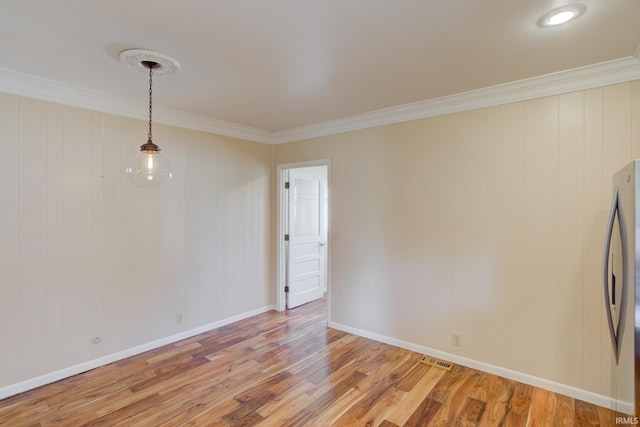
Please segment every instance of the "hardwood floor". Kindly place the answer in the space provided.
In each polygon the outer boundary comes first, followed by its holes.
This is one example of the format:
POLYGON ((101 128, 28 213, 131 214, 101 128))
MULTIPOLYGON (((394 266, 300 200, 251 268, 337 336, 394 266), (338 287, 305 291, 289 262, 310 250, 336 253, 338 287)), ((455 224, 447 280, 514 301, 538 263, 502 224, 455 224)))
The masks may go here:
POLYGON ((321 300, 284 313, 269 312, 0 401, 0 426, 275 426, 553 426, 615 426, 614 412, 581 401, 465 367, 456 365, 450 372, 420 363, 422 355, 325 327, 325 300, 321 300))

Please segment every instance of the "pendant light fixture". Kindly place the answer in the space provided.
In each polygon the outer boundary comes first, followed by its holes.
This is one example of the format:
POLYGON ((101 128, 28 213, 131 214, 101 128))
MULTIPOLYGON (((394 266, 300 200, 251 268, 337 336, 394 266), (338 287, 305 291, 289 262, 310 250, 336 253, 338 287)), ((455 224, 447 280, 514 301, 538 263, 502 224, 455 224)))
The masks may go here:
POLYGON ((120 53, 119 57, 122 64, 130 68, 147 72, 149 76, 149 116, 147 142, 141 145, 139 151, 130 160, 125 171, 126 175, 133 184, 143 187, 159 185, 168 182, 172 176, 171 166, 166 158, 160 154, 161 149, 152 140, 152 100, 153 78, 154 74, 165 74, 179 70, 179 66, 177 62, 165 55, 152 51, 137 49, 129 49, 120 53))

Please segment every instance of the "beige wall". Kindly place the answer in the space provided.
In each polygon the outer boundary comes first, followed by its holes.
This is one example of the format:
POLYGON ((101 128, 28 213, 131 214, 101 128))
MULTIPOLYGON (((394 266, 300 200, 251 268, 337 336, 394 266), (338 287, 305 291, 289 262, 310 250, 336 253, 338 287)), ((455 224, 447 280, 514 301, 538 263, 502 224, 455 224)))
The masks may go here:
POLYGON ((331 158, 331 321, 354 328, 413 343, 600 394, 609 394, 609 340, 603 316, 601 280, 601 255, 604 229, 610 203, 612 174, 633 158, 640 157, 640 81, 545 98, 291 143, 275 146, 276 164, 331 158), (454 333, 462 336, 462 346, 452 346, 451 338, 454 333))
POLYGON ((145 122, 0 93, 0 388, 224 319, 274 304, 272 269, 271 204, 272 146, 165 126, 154 126, 154 138, 172 164, 175 178, 167 188, 136 189, 123 179, 124 167, 136 148, 147 139, 145 122), (103 343, 95 345, 90 342, 95 335, 102 335, 103 343), (184 315, 184 323, 176 325, 176 314, 184 315))

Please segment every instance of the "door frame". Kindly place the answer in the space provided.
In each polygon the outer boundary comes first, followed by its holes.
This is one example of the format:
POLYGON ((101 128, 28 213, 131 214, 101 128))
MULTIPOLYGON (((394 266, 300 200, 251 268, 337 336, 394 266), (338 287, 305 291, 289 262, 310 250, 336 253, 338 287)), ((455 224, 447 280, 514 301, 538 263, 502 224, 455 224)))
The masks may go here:
POLYGON ((277 311, 282 311, 286 310, 286 298, 284 289, 286 278, 286 256, 284 240, 284 230, 286 230, 286 213, 287 207, 284 188, 286 170, 317 166, 327 166, 327 195, 328 211, 326 228, 327 234, 326 257, 327 304, 327 322, 329 317, 331 300, 330 298, 331 288, 331 263, 330 259, 331 241, 331 189, 331 167, 329 159, 321 159, 301 162, 277 164, 277 219, 276 242, 276 307, 277 311))

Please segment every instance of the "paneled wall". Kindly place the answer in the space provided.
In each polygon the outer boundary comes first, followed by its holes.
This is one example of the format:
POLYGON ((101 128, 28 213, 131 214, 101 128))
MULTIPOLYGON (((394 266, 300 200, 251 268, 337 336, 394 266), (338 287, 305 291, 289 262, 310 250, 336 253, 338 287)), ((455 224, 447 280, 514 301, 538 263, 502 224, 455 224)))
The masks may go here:
POLYGON ((632 159, 640 157, 640 81, 538 99, 275 146, 276 164, 331 158, 331 320, 336 323, 464 357, 603 395, 610 393, 608 331, 604 321, 601 282, 601 258, 604 230, 610 204, 612 174, 632 159), (452 334, 461 336, 461 347, 452 345, 452 334))
POLYGON ((147 136, 145 122, 0 93, 0 388, 215 322, 273 305, 272 268, 271 146, 155 124, 153 137, 173 166, 174 179, 167 187, 142 189, 131 186, 123 176, 126 162, 147 136), (92 344, 93 337, 102 336, 101 344, 92 344), (182 323, 176 323, 176 315, 182 315, 182 323))

